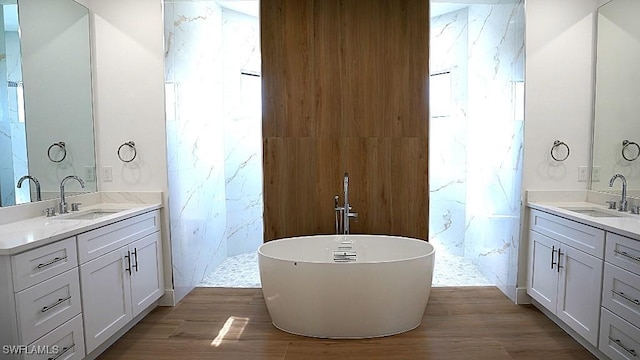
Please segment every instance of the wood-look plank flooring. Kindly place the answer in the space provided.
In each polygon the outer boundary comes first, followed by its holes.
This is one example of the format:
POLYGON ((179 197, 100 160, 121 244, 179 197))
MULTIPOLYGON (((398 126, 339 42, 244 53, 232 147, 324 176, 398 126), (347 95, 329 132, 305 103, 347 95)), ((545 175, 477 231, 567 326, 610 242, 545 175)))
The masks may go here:
POLYGON ((453 287, 449 288, 433 288, 421 326, 409 332, 389 337, 363 340, 334 340, 310 338, 288 334, 273 327, 260 289, 196 288, 175 307, 158 307, 101 355, 100 360, 117 359, 269 359, 289 360, 302 359, 535 359, 596 359, 591 354, 533 306, 516 306, 495 287, 453 287), (215 340, 226 322, 229 328, 223 339, 215 340))

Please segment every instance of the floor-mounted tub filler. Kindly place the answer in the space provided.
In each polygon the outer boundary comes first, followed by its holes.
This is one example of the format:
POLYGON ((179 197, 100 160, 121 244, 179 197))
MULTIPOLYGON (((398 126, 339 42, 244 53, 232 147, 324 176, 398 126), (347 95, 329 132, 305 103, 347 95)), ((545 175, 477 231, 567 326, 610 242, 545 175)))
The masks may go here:
POLYGON ((324 338, 364 338, 388 336, 412 330, 420 325, 429 297, 432 281, 435 252, 433 246, 426 241, 403 237, 376 235, 317 235, 276 240, 265 243, 258 250, 258 256, 263 295, 274 326, 284 331, 300 335, 324 338))

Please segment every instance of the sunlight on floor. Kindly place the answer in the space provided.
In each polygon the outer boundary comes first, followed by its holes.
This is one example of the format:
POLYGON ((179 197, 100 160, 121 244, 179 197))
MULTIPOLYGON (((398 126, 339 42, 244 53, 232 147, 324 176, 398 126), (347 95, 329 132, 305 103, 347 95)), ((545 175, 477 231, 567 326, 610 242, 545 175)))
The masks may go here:
POLYGON ((227 340, 238 341, 243 333, 245 328, 249 322, 250 318, 244 318, 232 316, 227 319, 227 320, 221 329, 218 334, 212 342, 211 345, 217 347, 221 345, 223 340, 227 340))

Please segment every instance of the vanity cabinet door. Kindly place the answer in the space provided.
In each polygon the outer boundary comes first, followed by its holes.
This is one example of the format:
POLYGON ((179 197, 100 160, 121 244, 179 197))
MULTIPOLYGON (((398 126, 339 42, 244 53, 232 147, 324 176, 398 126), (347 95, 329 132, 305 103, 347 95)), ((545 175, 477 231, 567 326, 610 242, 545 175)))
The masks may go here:
POLYGON ((130 244, 129 249, 131 256, 132 266, 131 279, 131 290, 133 313, 134 317, 161 297, 163 293, 163 288, 161 242, 160 232, 156 232, 130 244))
POLYGON ((86 354, 90 353, 129 322, 133 318, 132 313, 129 273, 128 248, 125 246, 81 265, 80 269, 83 305, 83 312, 85 332, 86 354))
POLYGON ((563 321, 593 345, 597 346, 599 327, 599 316, 601 300, 603 265, 602 260, 581 251, 565 245, 560 248, 559 261, 558 297, 556 315, 563 321))
POLYGON ((556 309, 558 272, 557 267, 557 254, 560 243, 546 236, 533 231, 529 231, 529 240, 530 248, 529 265, 530 263, 529 275, 528 294, 543 306, 555 314, 556 309))

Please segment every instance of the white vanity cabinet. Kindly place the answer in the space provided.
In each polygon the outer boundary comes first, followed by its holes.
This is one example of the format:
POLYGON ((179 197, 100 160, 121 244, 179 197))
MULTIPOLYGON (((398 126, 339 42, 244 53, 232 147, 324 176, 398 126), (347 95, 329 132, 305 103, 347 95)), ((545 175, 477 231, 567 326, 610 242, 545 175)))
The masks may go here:
POLYGON ((22 360, 49 359, 62 360, 94 358, 148 312, 164 293, 159 205, 130 206, 112 219, 69 220, 65 218, 49 219, 41 218, 27 219, 24 223, 12 224, 4 228, 6 238, 19 240, 12 247, 5 244, 0 255, 0 359, 22 360))
POLYGON ((0 308, 0 337, 2 348, 1 357, 11 359, 82 359, 85 355, 84 347, 81 299, 76 251, 76 237, 72 237, 11 256, 0 256, 0 294, 2 306, 0 308))
POLYGON ((600 300, 602 285, 604 243, 605 231, 537 210, 531 209, 529 220, 529 257, 528 294, 590 343, 597 347, 599 334, 600 300))
POLYGON ((602 305, 599 350, 612 359, 637 359, 640 355, 640 241, 632 239, 612 233, 607 233, 605 256, 605 264, 602 297, 602 305))
POLYGON ((142 311, 159 299, 163 293, 161 254, 160 219, 158 211, 154 211, 78 235, 78 242, 80 265, 80 279, 82 291, 84 324, 87 353, 91 352, 116 333, 142 311))

